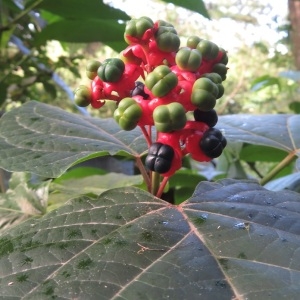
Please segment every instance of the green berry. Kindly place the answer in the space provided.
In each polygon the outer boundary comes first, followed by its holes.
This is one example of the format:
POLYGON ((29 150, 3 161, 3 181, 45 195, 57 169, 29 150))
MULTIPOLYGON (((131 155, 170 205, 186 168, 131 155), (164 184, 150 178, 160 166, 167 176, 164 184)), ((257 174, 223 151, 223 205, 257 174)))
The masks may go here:
POLYGON ((92 97, 90 88, 84 85, 81 85, 75 90, 74 95, 74 100, 76 104, 77 105, 81 107, 85 107, 89 105, 91 101, 91 97, 92 97))
POLYGON ((162 97, 166 95, 174 88, 175 88, 178 82, 178 79, 175 73, 172 72, 170 68, 164 65, 159 65, 161 66, 156 67, 152 72, 148 74, 145 80, 145 84, 147 88, 151 91, 154 96, 158 97, 162 97))
POLYGON ((185 125, 187 120, 185 111, 183 107, 180 103, 174 102, 171 103, 166 105, 161 105, 155 108, 154 112, 153 113, 153 118, 156 129, 160 132, 169 132, 182 129, 185 125))
POLYGON ((142 38, 142 37, 147 30, 152 28, 154 24, 152 20, 148 17, 144 17, 146 16, 136 19, 132 19, 126 24, 124 36, 125 41, 129 44, 130 44, 130 41, 127 36, 137 38, 142 38))
POLYGON ((206 40, 202 40, 198 43, 197 48, 202 54, 203 59, 208 60, 212 60, 217 58, 219 51, 219 47, 215 44, 212 42, 206 40))
POLYGON ((208 111, 213 109, 216 103, 217 95, 218 97, 219 90, 216 84, 208 78, 203 77, 196 80, 194 84, 192 89, 191 100, 192 104, 196 106, 201 110, 204 111, 208 111))
POLYGON ((224 82, 226 79, 227 72, 228 68, 222 63, 218 63, 214 65, 212 69, 212 72, 218 73, 221 77, 224 82))
POLYGON ((202 58, 202 56, 200 52, 196 49, 185 48, 181 48, 177 53, 175 59, 177 66, 182 70, 193 72, 197 71, 201 64, 202 58))
POLYGON ((192 49, 196 49, 197 47, 197 46, 202 39, 197 36, 190 36, 187 40, 187 47, 191 48, 192 49))
POLYGON ((137 104, 135 100, 132 98, 127 97, 127 98, 122 99, 119 103, 118 107, 115 111, 114 113, 114 117, 117 122, 122 129, 125 130, 129 131, 135 128, 136 127, 139 120, 142 115, 142 111, 141 107, 137 104))
POLYGON ((174 27, 168 26, 159 26, 155 34, 155 39, 157 43, 158 48, 162 51, 167 52, 176 52, 179 48, 180 44, 180 40, 174 27))
POLYGON ((207 73, 202 76, 203 77, 208 78, 212 81, 217 85, 219 91, 217 97, 217 99, 221 98, 223 96, 224 92, 224 88, 222 84, 222 77, 217 73, 207 73))
POLYGON ((88 62, 86 66, 86 74, 89 79, 93 80, 97 75, 97 71, 98 69, 101 65, 100 61, 92 60, 88 62))
POLYGON ((98 76, 100 77, 102 81, 107 82, 115 82, 119 81, 125 69, 125 65, 123 61, 121 59, 117 58, 108 58, 110 59, 106 59, 98 69, 97 72, 98 76))

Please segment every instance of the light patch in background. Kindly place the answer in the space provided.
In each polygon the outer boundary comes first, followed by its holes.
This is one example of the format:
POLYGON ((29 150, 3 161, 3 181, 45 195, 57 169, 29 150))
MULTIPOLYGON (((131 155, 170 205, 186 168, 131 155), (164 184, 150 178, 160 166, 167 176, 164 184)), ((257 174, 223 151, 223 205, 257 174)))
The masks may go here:
MULTIPOLYGON (((166 6, 168 10, 177 9, 180 17, 179 22, 189 21, 199 25, 199 30, 200 32, 205 30, 210 39, 221 47, 231 52, 235 52, 243 44, 251 46, 254 42, 266 41, 271 45, 273 45, 279 40, 283 38, 284 34, 276 31, 276 26, 275 17, 277 20, 278 24, 283 24, 287 18, 288 11, 288 7, 287 1, 266 1, 265 5, 270 5, 273 9, 267 14, 262 14, 256 15, 259 24, 255 25, 247 24, 245 27, 242 23, 238 23, 230 18, 222 18, 218 20, 209 20, 196 13, 192 13, 185 9, 177 7, 169 3, 153 1, 143 0, 135 1, 137 0, 106 0, 104 2, 124 11, 130 16, 134 18, 138 18, 142 16, 147 16, 155 20, 164 19, 166 6)), ((287 48, 283 45, 277 45, 275 49, 283 54, 287 52, 287 48)), ((234 13, 234 6, 230 12, 234 13)), ((208 5, 209 1, 204 3, 208 5)))

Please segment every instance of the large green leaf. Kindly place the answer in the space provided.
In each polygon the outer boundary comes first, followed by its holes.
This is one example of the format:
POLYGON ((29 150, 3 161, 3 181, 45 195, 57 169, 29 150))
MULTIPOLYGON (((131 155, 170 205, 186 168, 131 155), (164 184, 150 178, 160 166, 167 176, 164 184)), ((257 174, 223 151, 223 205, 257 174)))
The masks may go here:
POLYGON ((201 0, 184 0, 186 1, 178 0, 170 0, 172 1, 163 0, 164 2, 176 4, 174 5, 179 6, 190 10, 198 13, 209 19, 210 18, 207 10, 203 1, 201 0))
POLYGON ((224 180, 216 183, 204 182, 200 183, 191 199, 178 206, 173 206, 141 190, 132 187, 116 189, 105 192, 96 201, 82 196, 37 220, 30 220, 4 233, 0 238, 0 299, 188 299, 297 299, 300 291, 300 266, 299 262, 300 232, 300 195, 292 192, 270 192, 253 182, 242 182, 231 180, 224 180))
POLYGON ((100 0, 63 0, 62 2, 50 0, 44 0, 35 8, 47 10, 52 13, 60 16, 66 19, 81 19, 89 22, 90 19, 106 19, 125 20, 129 20, 130 18, 124 11, 114 8, 105 4, 100 0))
POLYGON ((90 19, 87 21, 82 19, 78 19, 70 20, 65 19, 52 23, 45 27, 36 37, 36 44, 42 44, 49 40, 57 40, 65 42, 87 43, 92 42, 101 42, 109 46, 117 51, 123 50, 126 46, 124 39, 124 33, 125 25, 121 23, 118 23, 118 20, 112 19, 90 19))
POLYGON ((300 115, 287 115, 283 114, 273 115, 244 115, 235 115, 221 116, 217 125, 218 128, 223 130, 226 137, 230 142, 241 142, 278 148, 290 153, 294 153, 299 156, 300 150, 300 115))
POLYGON ((130 157, 136 157, 141 155, 147 148, 144 138, 139 129, 133 130, 128 132, 121 130, 117 123, 112 119, 104 119, 84 117, 70 113, 55 107, 37 102, 32 101, 4 115, 0 121, 0 166, 5 169, 12 171, 27 171, 47 177, 57 177, 76 162, 94 157, 108 155, 120 155, 130 157))

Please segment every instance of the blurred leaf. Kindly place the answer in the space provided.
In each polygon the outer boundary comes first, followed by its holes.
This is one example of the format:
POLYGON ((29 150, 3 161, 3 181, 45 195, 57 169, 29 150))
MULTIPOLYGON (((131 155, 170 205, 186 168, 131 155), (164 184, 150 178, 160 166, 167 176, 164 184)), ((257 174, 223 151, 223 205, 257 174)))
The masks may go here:
POLYGON ((183 1, 179 0, 174 0, 170 1, 164 0, 162 1, 169 3, 173 3, 174 5, 182 7, 198 13, 207 18, 210 19, 208 12, 203 1, 201 0, 187 0, 183 1))
POLYGON ((5 84, 1 82, 0 83, 0 105, 1 105, 5 102, 7 97, 6 98, 7 94, 7 88, 6 84, 5 84))
POLYGON ((99 195, 105 191, 109 189, 120 187, 139 185, 144 181, 141 175, 134 175, 130 176, 125 174, 111 172, 103 175, 93 175, 80 178, 63 180, 58 183, 53 182, 50 187, 51 189, 64 194, 68 194, 74 197, 79 195, 90 194, 99 195))
POLYGON ((255 79, 251 84, 251 90, 254 91, 258 91, 265 88, 273 85, 277 85, 279 90, 281 89, 281 86, 279 78, 270 76, 269 75, 265 75, 255 79))
MULTIPOLYGON (((100 0, 64 0, 62 6, 62 3, 57 1, 49 0, 43 0, 36 8, 41 9, 48 11, 52 13, 60 16, 65 19, 79 19, 90 22, 90 19, 106 19, 125 20, 129 20, 130 18, 124 11, 117 9, 105 4, 100 0)), ((28 1, 27 6, 32 2, 33 1, 28 1)))
POLYGON ((265 185, 263 186, 267 189, 274 191, 278 191, 282 190, 287 189, 295 191, 300 192, 300 172, 296 173, 290 174, 289 175, 279 178, 276 179, 269 182, 265 185))
POLYGON ((295 101, 291 103, 290 102, 289 107, 294 113, 299 114, 300 114, 300 102, 296 101, 295 101))
POLYGON ((299 71, 287 70, 289 71, 284 71, 279 73, 279 76, 286 78, 291 79, 294 81, 300 81, 300 71, 299 71))
POLYGON ((6 113, 0 120, 0 167, 14 171, 27 171, 50 178, 57 177, 64 173, 72 165, 91 158, 109 155, 119 155, 125 157, 134 158, 138 157, 148 149, 143 135, 138 128, 131 131, 122 131, 114 119, 105 119, 86 117, 70 113, 55 107, 35 101, 31 101, 18 108, 6 113))
POLYGON ((165 298, 177 300, 202 298, 207 299, 240 299, 242 294, 244 299, 297 299, 300 291, 299 281, 300 277, 299 253, 300 241, 300 194, 286 191, 271 192, 251 181, 222 180, 216 183, 201 182, 190 199, 180 205, 172 205, 136 188, 130 187, 111 190, 104 193, 96 200, 82 196, 37 220, 31 220, 7 231, 0 237, 0 299, 11 299, 29 298, 36 299, 142 299, 160 299, 165 298))
POLYGON ((256 145, 251 145, 247 144, 242 148, 239 156, 241 160, 243 160, 249 162, 265 161, 266 162, 278 162, 284 159, 287 155, 286 151, 266 146, 256 145))
POLYGON ((55 85, 52 84, 46 81, 42 82, 44 88, 47 93, 51 96, 54 101, 55 97, 56 99, 57 93, 55 85))
POLYGON ((29 185, 30 175, 22 172, 16 172, 18 173, 13 173, 9 182, 9 188, 5 194, 0 194, 0 231, 17 224, 32 216, 40 215, 45 213, 46 211, 48 196, 49 182, 44 182, 40 184, 34 188, 29 185))
POLYGON ((101 42, 109 46, 117 51, 123 50, 126 46, 124 39, 124 31, 125 25, 117 22, 117 20, 105 19, 89 19, 88 22, 79 18, 74 20, 63 20, 56 22, 50 24, 44 28, 41 32, 37 34, 36 39, 36 43, 39 45, 44 43, 49 40, 57 40, 65 42, 76 43, 80 43, 101 42))

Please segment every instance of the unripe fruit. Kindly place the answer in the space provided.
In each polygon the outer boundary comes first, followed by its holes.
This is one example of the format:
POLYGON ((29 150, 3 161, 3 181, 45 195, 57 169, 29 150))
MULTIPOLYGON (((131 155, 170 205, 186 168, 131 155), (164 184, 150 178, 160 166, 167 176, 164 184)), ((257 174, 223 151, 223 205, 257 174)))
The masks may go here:
POLYGON ((140 106, 138 105, 134 99, 128 97, 123 99, 119 102, 118 108, 115 110, 114 115, 115 120, 116 120, 121 128, 128 131, 133 129, 136 127, 139 120, 142 115, 142 110, 140 106))
POLYGON ((217 85, 219 91, 217 97, 217 99, 221 98, 223 96, 224 92, 224 88, 222 84, 222 77, 217 73, 207 73, 202 76, 203 77, 208 78, 212 81, 217 85))
POLYGON ((198 48, 197 47, 197 46, 201 40, 202 39, 197 36, 190 36, 187 40, 187 47, 194 49, 198 48))
POLYGON ((106 59, 98 69, 97 72, 98 76, 100 77, 102 81, 107 82, 115 82, 119 81, 122 76, 125 69, 125 65, 123 61, 121 59, 117 58, 109 58, 111 59, 106 59))
POLYGON ((81 107, 85 107, 89 105, 91 102, 92 95, 91 94, 91 89, 88 87, 84 85, 81 85, 75 90, 74 95, 74 100, 76 104, 77 105, 81 107))
POLYGON ((191 97, 191 101, 193 105, 197 106, 200 110, 204 111, 208 111, 214 108, 214 107, 216 103, 216 98, 219 92, 217 85, 214 83, 208 78, 200 78, 195 81, 195 82, 193 86, 191 97))
POLYGON ((175 102, 165 105, 161 105, 155 108, 153 114, 153 118, 156 129, 160 132, 169 132, 182 129, 185 125, 187 120, 185 111, 183 107, 180 103, 175 102))
POLYGON ((198 43, 197 48, 202 54, 203 59, 208 60, 212 60, 217 58, 219 51, 219 47, 215 44, 209 41, 205 40, 202 40, 198 43))
POLYGON ((88 62, 86 66, 86 74, 89 79, 93 80, 97 75, 97 71, 101 64, 100 62, 95 60, 92 60, 88 62))
POLYGON ((145 80, 145 84, 147 88, 151 91, 154 96, 158 97, 162 97, 168 94, 172 89, 176 87, 178 80, 177 76, 171 71, 169 67, 162 65, 161 65, 157 67, 150 73, 149 73, 145 80))
POLYGON ((202 60, 202 56, 200 52, 196 49, 185 48, 181 48, 177 53, 175 59, 177 65, 181 70, 193 72, 197 71, 201 64, 202 60))
POLYGON ((222 63, 218 63, 214 65, 212 69, 212 72, 218 73, 221 77, 224 82, 226 80, 226 76, 228 68, 223 64, 222 63))
POLYGON ((157 43, 158 48, 162 51, 167 52, 176 52, 179 48, 180 44, 180 40, 174 27, 160 26, 157 30, 155 34, 155 39, 157 43))
POLYGON ((127 37, 133 37, 138 39, 142 38, 144 34, 147 30, 152 28, 154 24, 152 20, 150 18, 146 17, 142 17, 137 19, 132 19, 126 24, 124 36, 125 41, 129 44, 131 43, 130 39, 127 37))

